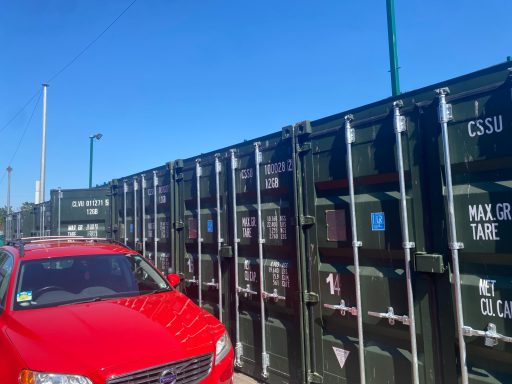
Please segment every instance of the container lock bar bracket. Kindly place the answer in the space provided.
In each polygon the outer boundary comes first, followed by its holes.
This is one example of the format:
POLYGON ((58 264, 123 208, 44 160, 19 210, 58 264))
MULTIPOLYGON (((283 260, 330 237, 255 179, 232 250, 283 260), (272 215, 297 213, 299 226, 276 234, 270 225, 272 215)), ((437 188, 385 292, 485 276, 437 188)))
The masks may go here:
POLYGON ((370 311, 368 311, 368 315, 371 316, 379 318, 383 318, 388 319, 388 321, 390 325, 394 325, 396 321, 400 322, 405 325, 410 325, 410 321, 408 316, 406 315, 396 315, 395 316, 393 307, 388 307, 388 311, 385 313, 381 313, 370 311))
POLYGON ((257 295, 257 292, 250 289, 250 284, 247 284, 246 288, 238 287, 237 286, 237 291, 238 293, 242 293, 245 296, 243 297, 247 297, 250 295, 257 295))
POLYGON ((335 310, 339 310, 341 315, 345 316, 347 312, 353 316, 357 316, 358 311, 356 307, 347 307, 344 300, 341 300, 339 305, 325 304, 324 305, 325 308, 327 308, 335 310))
POLYGON ((497 346, 500 340, 506 343, 512 343, 512 337, 506 336, 501 334, 496 331, 496 325, 492 323, 489 323, 485 331, 479 330, 475 330, 467 325, 463 327, 464 336, 470 336, 485 337, 484 345, 488 347, 492 347, 497 346))
POLYGON ((284 300, 287 298, 284 296, 282 296, 278 294, 277 289, 274 289, 272 293, 266 292, 265 291, 263 292, 262 293, 263 298, 268 299, 272 299, 276 302, 278 302, 280 300, 284 300))
POLYGON ((217 283, 215 283, 215 279, 213 277, 211 281, 212 282, 203 282, 203 285, 207 286, 211 288, 219 289, 219 284, 217 283))

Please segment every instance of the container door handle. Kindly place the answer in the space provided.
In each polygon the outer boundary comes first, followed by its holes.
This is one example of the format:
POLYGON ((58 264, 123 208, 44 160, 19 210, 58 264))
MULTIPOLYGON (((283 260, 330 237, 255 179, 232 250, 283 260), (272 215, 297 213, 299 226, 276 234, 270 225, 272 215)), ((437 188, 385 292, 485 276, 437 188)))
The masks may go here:
POLYGON ((463 327, 464 336, 470 336, 485 337, 485 346, 489 347, 493 347, 497 345, 500 340, 506 343, 512 343, 512 337, 506 336, 501 334, 496 331, 496 325, 492 323, 489 323, 485 331, 479 330, 475 330, 467 325, 463 327))
POLYGON ((335 310, 339 310, 341 315, 345 316, 347 312, 353 316, 357 316, 358 310, 356 307, 347 307, 344 300, 341 300, 339 305, 325 304, 324 305, 325 308, 327 308, 335 310))
POLYGON ((278 294, 277 289, 274 289, 272 293, 267 292, 263 291, 262 294, 263 298, 268 299, 272 299, 276 302, 278 302, 280 300, 286 300, 286 297, 278 294))
POLYGON ((199 280, 197 280, 195 275, 191 278, 193 279, 185 279, 185 280, 187 283, 199 285, 199 280))
POLYGON ((243 297, 247 297, 250 295, 257 295, 257 292, 250 289, 250 284, 247 284, 246 288, 238 287, 237 286, 237 291, 238 293, 242 293, 245 296, 243 297))
POLYGON ((219 289, 219 284, 215 282, 215 278, 212 278, 211 282, 203 282, 202 284, 205 286, 207 286, 211 288, 219 289))
POLYGON ((388 319, 388 321, 390 325, 394 325, 396 321, 400 322, 405 325, 410 325, 410 320, 408 316, 406 315, 396 315, 395 316, 393 307, 388 307, 388 311, 384 313, 375 312, 371 311, 368 311, 368 315, 371 316, 379 318, 383 318, 388 319))

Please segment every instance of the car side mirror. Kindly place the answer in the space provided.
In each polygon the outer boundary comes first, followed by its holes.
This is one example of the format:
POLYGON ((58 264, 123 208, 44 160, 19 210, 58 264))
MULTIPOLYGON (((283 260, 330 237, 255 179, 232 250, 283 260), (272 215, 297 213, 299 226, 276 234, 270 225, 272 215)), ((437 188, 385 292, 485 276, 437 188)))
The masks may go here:
POLYGON ((167 279, 173 288, 179 285, 181 281, 181 277, 177 274, 172 273, 167 275, 167 279))

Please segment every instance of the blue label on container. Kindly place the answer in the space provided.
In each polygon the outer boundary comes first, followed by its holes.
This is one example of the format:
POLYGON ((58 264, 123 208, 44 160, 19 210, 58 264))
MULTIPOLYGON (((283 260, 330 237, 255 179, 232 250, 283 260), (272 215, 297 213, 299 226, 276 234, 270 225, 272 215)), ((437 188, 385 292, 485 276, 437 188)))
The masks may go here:
POLYGON ((383 212, 374 212, 376 213, 371 213, 371 223, 372 231, 384 231, 385 229, 385 216, 383 212))
POLYGON ((208 220, 207 223, 207 230, 210 234, 211 233, 214 231, 214 225, 213 220, 208 220))

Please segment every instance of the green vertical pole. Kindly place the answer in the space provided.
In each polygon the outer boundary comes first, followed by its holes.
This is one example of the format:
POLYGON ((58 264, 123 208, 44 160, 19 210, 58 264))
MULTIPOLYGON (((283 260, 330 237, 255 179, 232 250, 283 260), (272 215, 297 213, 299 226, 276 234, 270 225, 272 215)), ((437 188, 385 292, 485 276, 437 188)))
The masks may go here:
POLYGON ((392 91, 393 96, 400 95, 400 89, 398 69, 398 61, 396 41, 395 17, 394 6, 394 0, 386 0, 387 12, 388 36, 389 54, 392 91))
POLYGON ((92 176, 93 158, 93 144, 94 136, 91 136, 90 139, 90 157, 89 176, 89 188, 92 188, 92 176))

